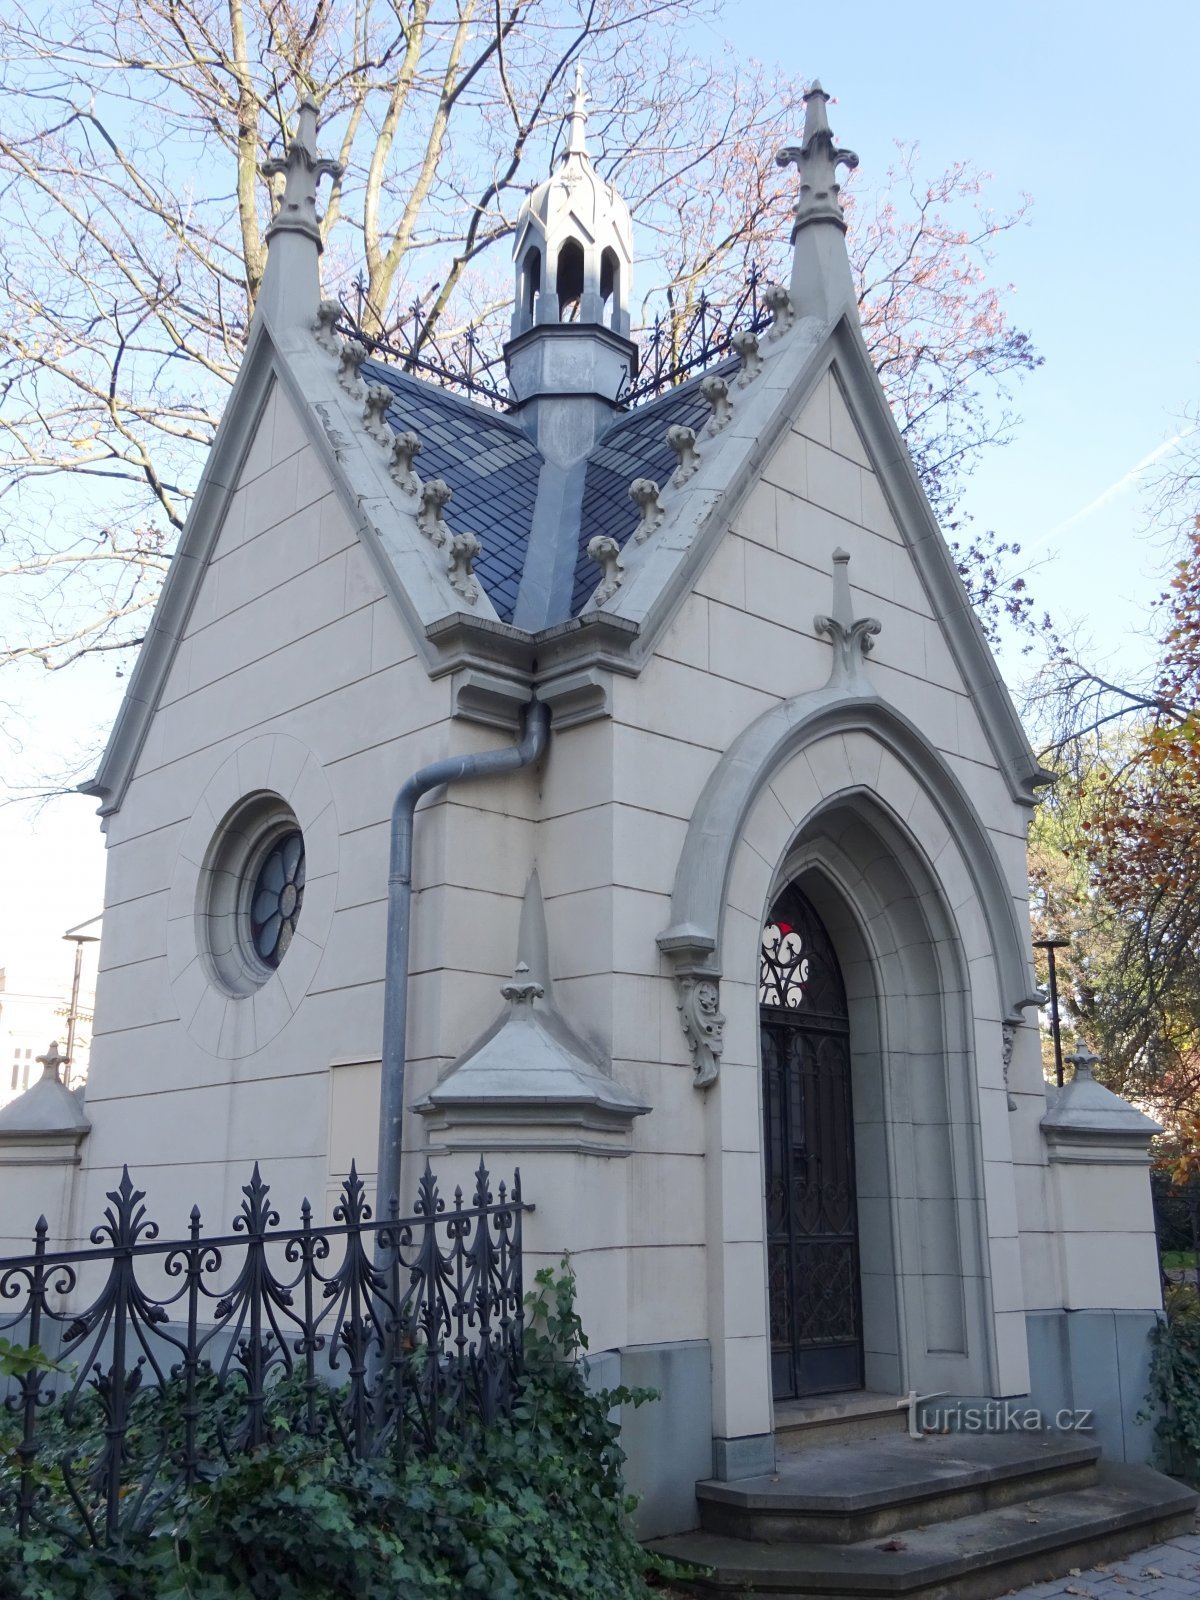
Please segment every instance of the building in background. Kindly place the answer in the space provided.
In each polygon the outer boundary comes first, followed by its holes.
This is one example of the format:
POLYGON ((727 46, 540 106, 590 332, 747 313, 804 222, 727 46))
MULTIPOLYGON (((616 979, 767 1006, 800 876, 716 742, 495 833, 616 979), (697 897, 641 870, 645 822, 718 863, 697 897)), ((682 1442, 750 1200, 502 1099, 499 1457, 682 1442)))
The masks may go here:
POLYGON ((58 1041, 69 1062, 63 1073, 70 1088, 86 1081, 90 1055, 100 921, 99 917, 68 931, 56 971, 40 956, 36 961, 20 952, 7 954, 0 971, 0 1108, 28 1089, 42 1074, 38 1061, 52 1041, 58 1041))

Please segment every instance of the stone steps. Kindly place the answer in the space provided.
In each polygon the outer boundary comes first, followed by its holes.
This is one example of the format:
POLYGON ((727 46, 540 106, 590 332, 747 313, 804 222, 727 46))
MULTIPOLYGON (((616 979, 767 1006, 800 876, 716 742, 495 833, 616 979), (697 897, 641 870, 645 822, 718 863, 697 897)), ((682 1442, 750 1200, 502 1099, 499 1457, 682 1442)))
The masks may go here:
POLYGON ((773 1475, 724 1482, 708 1481, 696 1485, 702 1526, 708 1532, 764 1542, 809 1541, 851 1544, 921 1524, 965 1516, 1061 1489, 1086 1488, 1096 1481, 1100 1448, 1058 1436, 1033 1438, 1021 1434, 929 1436, 915 1442, 906 1435, 872 1440, 865 1446, 849 1442, 816 1445, 781 1457, 773 1475))
POLYGON ((792 1600, 988 1600, 1022 1584, 1041 1581, 1120 1556, 1192 1528, 1197 1498, 1190 1490, 1145 1467, 1103 1463, 1096 1448, 1055 1437, 1029 1442, 1028 1436, 996 1435, 976 1438, 938 1437, 920 1441, 885 1439, 816 1448, 780 1460, 780 1471, 769 1478, 697 1485, 704 1526, 698 1531, 657 1541, 650 1548, 701 1570, 684 1588, 697 1596, 726 1594, 792 1600))

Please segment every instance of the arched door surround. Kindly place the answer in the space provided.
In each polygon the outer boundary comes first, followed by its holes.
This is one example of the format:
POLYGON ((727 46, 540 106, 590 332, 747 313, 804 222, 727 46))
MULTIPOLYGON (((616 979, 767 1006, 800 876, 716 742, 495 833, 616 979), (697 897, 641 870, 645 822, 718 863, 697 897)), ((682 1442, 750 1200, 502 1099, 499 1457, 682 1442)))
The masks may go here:
MULTIPOLYGON (((775 895, 793 881, 812 903, 832 939, 844 977, 850 1023, 866 1386, 895 1393, 910 1386, 977 1394, 1020 1393, 1028 1383, 1003 1055, 1005 1027, 1019 1026, 1032 981, 1014 897, 989 834, 957 776, 906 719, 872 696, 830 701, 820 691, 764 712, 722 755, 693 812, 675 877, 670 924, 658 940, 682 984, 717 983, 725 1028, 717 1043, 719 1073, 706 1094, 710 1338, 713 1354, 715 1430, 719 1436, 768 1436, 772 1425, 765 1224, 755 1246, 732 1198, 750 1187, 763 1194, 758 965, 761 930, 775 895), (762 1312, 754 1314, 752 1249, 757 1249, 762 1312)), ((1017 834, 1025 815, 1013 804, 1012 833, 1017 834)))

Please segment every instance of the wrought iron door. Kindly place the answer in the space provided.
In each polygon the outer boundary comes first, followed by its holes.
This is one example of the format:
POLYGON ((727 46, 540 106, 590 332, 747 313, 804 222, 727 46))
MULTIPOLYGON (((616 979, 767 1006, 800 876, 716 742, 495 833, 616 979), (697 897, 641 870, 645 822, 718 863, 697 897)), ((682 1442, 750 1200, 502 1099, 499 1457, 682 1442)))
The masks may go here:
POLYGON ((790 886, 777 900, 763 934, 760 973, 760 1017, 764 1087, 766 1206, 773 1391, 776 1399, 861 1387, 863 1379, 860 1290, 848 1017, 844 985, 830 939, 814 909, 798 890, 790 886))

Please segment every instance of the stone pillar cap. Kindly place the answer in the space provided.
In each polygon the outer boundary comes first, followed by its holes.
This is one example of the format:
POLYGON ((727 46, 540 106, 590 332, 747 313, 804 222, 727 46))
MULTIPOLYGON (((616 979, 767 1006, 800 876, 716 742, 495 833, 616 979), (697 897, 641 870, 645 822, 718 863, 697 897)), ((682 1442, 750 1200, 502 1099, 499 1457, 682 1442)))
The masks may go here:
POLYGON ((1075 1054, 1067 1060, 1074 1068, 1073 1078, 1059 1090, 1053 1106, 1041 1119, 1041 1126, 1050 1140, 1075 1139, 1147 1142, 1163 1130, 1158 1123, 1096 1080, 1092 1069, 1099 1059, 1082 1042, 1075 1054))
POLYGON ((0 1111, 0 1142, 9 1137, 24 1139, 53 1136, 80 1139, 90 1131, 91 1125, 84 1113, 80 1098, 61 1081, 59 1070, 67 1061, 60 1053, 57 1041, 52 1041, 46 1054, 37 1058, 44 1071, 36 1083, 0 1111))

